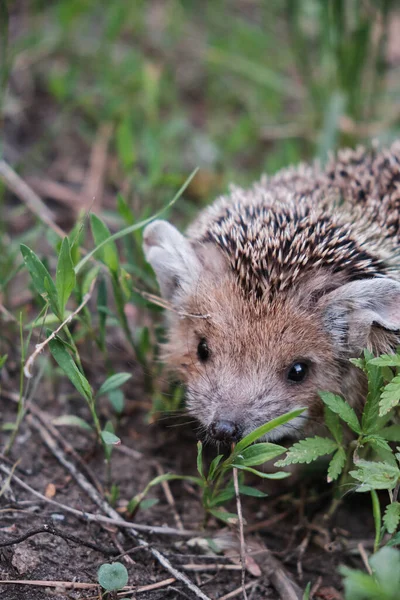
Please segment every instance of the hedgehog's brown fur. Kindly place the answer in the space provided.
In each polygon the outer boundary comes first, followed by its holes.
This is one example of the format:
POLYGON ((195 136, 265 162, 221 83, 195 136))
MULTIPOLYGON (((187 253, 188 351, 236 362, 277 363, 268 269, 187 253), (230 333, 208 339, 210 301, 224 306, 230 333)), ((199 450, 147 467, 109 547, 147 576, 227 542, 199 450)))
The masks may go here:
POLYGON ((201 242, 213 241, 222 249, 246 290, 261 299, 270 298, 296 284, 299 279, 307 276, 311 269, 326 267, 333 272, 343 272, 347 281, 389 274, 393 277, 399 276, 400 266, 399 248, 400 234, 400 142, 395 142, 390 149, 380 151, 360 149, 340 151, 336 158, 331 159, 325 169, 303 165, 281 171, 273 177, 263 179, 248 190, 232 187, 230 195, 222 198, 201 214, 188 231, 188 236, 201 242))
POLYGON ((348 359, 360 355, 365 347, 376 353, 392 352, 400 340, 400 141, 387 150, 344 150, 323 169, 318 164, 287 169, 270 178, 265 177, 247 191, 233 186, 230 194, 219 199, 193 222, 185 238, 170 224, 159 220, 150 224, 144 234, 144 249, 157 274, 162 292, 175 309, 169 316, 169 334, 164 356, 169 366, 179 373, 186 384, 189 409, 212 435, 215 424, 229 422, 241 427, 241 434, 245 435, 268 420, 299 406, 307 407, 306 419, 292 422, 276 435, 292 434, 295 428, 318 431, 324 410, 318 392, 323 389, 340 394, 359 411, 365 399, 366 381, 363 372, 352 365, 348 359), (308 368, 306 379, 296 386, 289 376, 291 368, 300 363, 308 368), (198 349, 203 340, 210 349, 210 358, 203 362, 198 349), (193 315, 205 315, 204 320, 193 315))

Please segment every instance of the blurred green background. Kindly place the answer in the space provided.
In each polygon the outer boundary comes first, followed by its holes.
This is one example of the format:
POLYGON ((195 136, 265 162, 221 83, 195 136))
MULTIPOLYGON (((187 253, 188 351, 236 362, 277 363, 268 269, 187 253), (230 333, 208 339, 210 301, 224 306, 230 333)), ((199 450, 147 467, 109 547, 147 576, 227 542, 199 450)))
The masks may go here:
POLYGON ((246 185, 264 172, 272 173, 283 166, 316 157, 325 160, 329 152, 342 145, 353 145, 376 138, 386 143, 400 134, 400 5, 393 0, 214 0, 207 2, 192 0, 17 0, 1 2, 1 121, 2 129, 1 152, 46 199, 68 203, 68 190, 75 203, 85 205, 85 198, 97 191, 106 213, 115 211, 117 191, 122 193, 139 219, 165 203, 194 168, 200 167, 199 174, 175 209, 186 220, 233 182, 246 185), (93 153, 97 150, 103 158, 99 187, 93 181, 93 153), (52 191, 49 181, 63 187, 52 191))

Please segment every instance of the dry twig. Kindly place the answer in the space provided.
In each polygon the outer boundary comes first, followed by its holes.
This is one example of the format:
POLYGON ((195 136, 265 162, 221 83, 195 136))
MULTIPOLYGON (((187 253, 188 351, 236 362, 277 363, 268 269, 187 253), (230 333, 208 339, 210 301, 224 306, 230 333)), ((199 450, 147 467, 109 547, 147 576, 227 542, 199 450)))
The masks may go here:
POLYGON ((54 215, 43 202, 40 198, 15 171, 4 160, 0 160, 0 177, 4 182, 8 189, 12 191, 39 219, 49 226, 54 232, 62 238, 66 237, 66 233, 54 222, 54 215))
POLYGON ((246 551, 244 535, 244 530, 242 510, 240 498, 238 476, 237 468, 233 468, 233 477, 236 500, 239 526, 240 544, 241 571, 241 580, 244 600, 247 600, 247 596, 245 584, 246 556, 246 551))

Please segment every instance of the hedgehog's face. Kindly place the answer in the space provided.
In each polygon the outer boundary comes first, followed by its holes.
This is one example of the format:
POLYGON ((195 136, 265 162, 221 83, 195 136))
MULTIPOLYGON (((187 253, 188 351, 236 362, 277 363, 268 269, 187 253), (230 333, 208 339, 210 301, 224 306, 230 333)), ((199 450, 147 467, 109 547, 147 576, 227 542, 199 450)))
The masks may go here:
POLYGON ((145 252, 157 275, 163 295, 170 301, 174 310, 169 313, 169 341, 166 347, 165 358, 169 365, 179 372, 187 387, 188 408, 200 421, 209 437, 221 441, 236 441, 264 423, 295 408, 306 407, 304 414, 274 431, 274 437, 301 435, 305 425, 322 422, 323 409, 318 391, 327 390, 341 394, 353 401, 360 396, 360 372, 347 361, 348 357, 357 355, 370 343, 373 328, 375 346, 381 349, 390 335, 387 330, 400 329, 400 284, 388 279, 367 280, 341 285, 339 279, 334 286, 331 278, 318 274, 297 290, 291 290, 271 303, 249 298, 243 291, 221 253, 213 246, 203 246, 196 249, 169 224, 158 221, 150 225, 145 232, 145 252))

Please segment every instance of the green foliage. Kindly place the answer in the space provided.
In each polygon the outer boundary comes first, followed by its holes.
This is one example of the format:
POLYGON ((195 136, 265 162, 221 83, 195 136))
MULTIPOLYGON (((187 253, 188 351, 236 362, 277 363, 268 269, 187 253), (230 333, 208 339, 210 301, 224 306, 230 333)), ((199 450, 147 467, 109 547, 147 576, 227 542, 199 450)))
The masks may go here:
POLYGON ((107 591, 116 591, 120 590, 127 585, 128 581, 128 573, 126 567, 122 563, 117 562, 109 564, 102 564, 99 569, 97 575, 98 581, 101 587, 107 591))
MULTIPOLYGON (((235 492, 231 476, 233 468, 243 471, 247 471, 265 479, 279 479, 289 476, 287 472, 261 472, 251 467, 263 464, 284 453, 286 448, 276 444, 264 442, 255 443, 267 433, 297 417, 302 413, 304 409, 298 409, 285 414, 263 425, 240 440, 232 450, 229 456, 224 459, 224 455, 217 455, 211 463, 206 474, 203 464, 202 443, 198 441, 197 468, 200 477, 196 481, 202 491, 202 502, 206 511, 222 521, 230 523, 237 520, 237 516, 218 507, 235 497, 235 492)), ((244 495, 251 495, 257 497, 264 497, 262 492, 243 483, 243 472, 239 476, 239 492, 244 495)))
POLYGON ((372 570, 372 576, 361 571, 342 566, 340 570, 344 577, 345 593, 346 600, 397 600, 400 587, 400 551, 386 547, 381 549, 368 560, 372 570))
POLYGON ((327 477, 328 482, 336 481, 341 475, 340 483, 353 486, 357 492, 370 492, 376 531, 375 540, 375 551, 382 542, 382 533, 385 529, 390 534, 395 534, 400 524, 399 504, 397 500, 397 491, 400 484, 400 453, 394 451, 389 442, 400 442, 400 426, 397 422, 387 425, 388 421, 397 419, 395 410, 399 405, 400 399, 397 395, 397 380, 400 374, 393 376, 393 370, 400 370, 400 354, 386 355, 375 357, 366 350, 362 358, 350 361, 357 367, 363 370, 368 380, 368 393, 366 403, 360 420, 355 411, 342 397, 329 392, 321 392, 320 396, 325 406, 325 423, 333 439, 316 436, 301 440, 288 449, 285 458, 275 463, 279 467, 297 463, 310 463, 325 455, 334 453, 329 463, 327 477), (387 490, 390 502, 387 507, 382 521, 379 500, 375 490, 387 490), (343 431, 344 423, 356 434, 355 439, 344 436, 343 431), (390 398, 389 404, 385 403, 390 398))

